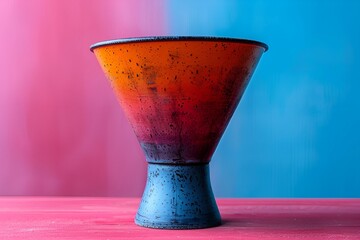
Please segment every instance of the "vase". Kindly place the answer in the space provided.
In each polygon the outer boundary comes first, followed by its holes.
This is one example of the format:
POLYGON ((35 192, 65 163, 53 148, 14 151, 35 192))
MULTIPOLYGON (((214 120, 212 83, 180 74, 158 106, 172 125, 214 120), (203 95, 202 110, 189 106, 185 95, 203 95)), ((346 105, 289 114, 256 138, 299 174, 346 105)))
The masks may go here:
POLYGON ((209 173, 209 162, 225 129, 237 106, 261 56, 268 48, 266 44, 256 41, 240 39, 212 37, 161 37, 130 38, 105 41, 94 44, 91 48, 110 83, 117 98, 136 136, 148 162, 147 183, 134 223, 145 227, 167 229, 190 229, 212 227, 221 225, 221 219, 211 187, 209 173))

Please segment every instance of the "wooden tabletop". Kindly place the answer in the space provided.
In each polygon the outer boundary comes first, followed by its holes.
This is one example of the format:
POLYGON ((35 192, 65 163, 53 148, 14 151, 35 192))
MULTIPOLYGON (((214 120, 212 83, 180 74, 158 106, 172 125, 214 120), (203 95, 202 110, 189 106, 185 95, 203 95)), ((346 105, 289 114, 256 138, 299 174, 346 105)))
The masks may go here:
POLYGON ((140 199, 118 198, 80 198, 64 197, 60 198, 50 197, 0 197, 0 240, 34 239, 39 240, 45 239, 49 240, 54 239, 102 239, 106 240, 119 239, 243 239, 341 239, 360 239, 360 199, 277 199, 221 199, 217 200, 224 224, 220 227, 196 230, 161 230, 144 228, 134 225, 134 218, 140 199))

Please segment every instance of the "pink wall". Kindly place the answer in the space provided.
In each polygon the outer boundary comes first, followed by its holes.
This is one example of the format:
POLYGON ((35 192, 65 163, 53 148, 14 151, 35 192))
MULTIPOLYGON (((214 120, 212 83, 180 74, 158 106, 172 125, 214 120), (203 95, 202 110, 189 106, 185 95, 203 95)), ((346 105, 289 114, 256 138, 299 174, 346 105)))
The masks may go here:
POLYGON ((113 95, 110 88, 93 55, 89 50, 89 46, 97 41, 122 37, 156 35, 164 34, 166 28, 163 1, 119 1, 115 0, 99 1, 59 1, 37 0, 28 1, 16 0, 1 0, 0 5, 0 44, 1 48, 0 73, 0 195, 78 195, 101 196, 140 196, 145 182, 145 160, 136 139, 113 95))

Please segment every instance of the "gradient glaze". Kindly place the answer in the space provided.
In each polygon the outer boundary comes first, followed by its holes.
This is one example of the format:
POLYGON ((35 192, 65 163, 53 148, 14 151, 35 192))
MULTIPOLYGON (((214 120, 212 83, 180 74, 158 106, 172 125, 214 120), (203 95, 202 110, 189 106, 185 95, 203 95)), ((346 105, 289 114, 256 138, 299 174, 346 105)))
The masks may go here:
POLYGON ((154 40, 156 41, 124 42, 97 47, 93 49, 116 94, 121 105, 126 114, 145 153, 148 162, 157 163, 185 164, 192 163, 208 163, 240 99, 261 55, 266 49, 262 46, 246 42, 206 40, 179 40, 170 41, 154 40))
POLYGON ((208 163, 235 109, 262 54, 267 49, 263 45, 248 41, 199 38, 188 40, 179 38, 168 40, 161 39, 138 41, 127 41, 97 46, 92 49, 109 80, 126 115, 146 155, 147 161, 153 163, 179 164, 208 163))

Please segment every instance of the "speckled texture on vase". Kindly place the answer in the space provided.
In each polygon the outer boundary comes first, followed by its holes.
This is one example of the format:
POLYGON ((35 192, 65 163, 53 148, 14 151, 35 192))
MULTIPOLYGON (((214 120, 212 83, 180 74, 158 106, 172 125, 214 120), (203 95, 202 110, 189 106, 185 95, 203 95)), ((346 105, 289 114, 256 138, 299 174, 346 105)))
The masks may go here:
POLYGON ((236 107, 261 55, 266 49, 262 46, 246 42, 220 41, 213 39, 204 41, 198 40, 185 41, 180 39, 173 41, 150 41, 124 42, 112 45, 101 46, 93 49, 121 104, 147 157, 147 162, 160 163, 180 164, 197 163, 208 163, 236 107))
POLYGON ((267 50, 267 46, 262 43, 248 40, 219 38, 193 37, 157 37, 116 40, 103 42, 93 45, 91 49, 95 54, 113 89, 136 135, 149 163, 158 165, 149 165, 149 174, 153 174, 155 168, 161 172, 162 180, 173 184, 176 194, 187 188, 186 192, 193 191, 198 186, 189 200, 187 207, 180 206, 174 216, 169 213, 175 205, 170 201, 175 201, 177 206, 188 197, 179 194, 169 199, 169 190, 161 190, 161 181, 149 175, 147 187, 135 222, 143 226, 174 229, 189 228, 200 228, 214 226, 220 223, 216 206, 206 172, 202 167, 209 163, 212 155, 230 119, 234 112, 262 54, 267 50), (200 186, 187 180, 181 186, 180 179, 173 181, 171 171, 181 171, 189 180, 192 175, 205 178, 198 180, 200 186), (209 201, 197 201, 200 205, 195 204, 195 199, 202 199, 208 195, 209 201), (158 211, 162 203, 164 212, 158 211), (198 209, 205 213, 196 215, 198 209), (199 169, 200 173, 194 173, 194 169, 199 169), (157 214, 152 216, 151 212, 156 210, 157 214), (205 184, 206 188, 202 189, 201 184, 205 184), (152 196, 152 192, 156 192, 156 197, 152 196), (155 182, 159 182, 150 187, 155 182))
POLYGON ((153 164, 148 165, 148 177, 146 186, 139 209, 136 216, 135 222, 139 225, 154 228, 177 229, 190 229, 203 228, 217 226, 221 224, 221 219, 211 187, 209 173, 209 164, 193 165, 175 165, 153 164))

